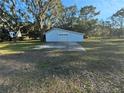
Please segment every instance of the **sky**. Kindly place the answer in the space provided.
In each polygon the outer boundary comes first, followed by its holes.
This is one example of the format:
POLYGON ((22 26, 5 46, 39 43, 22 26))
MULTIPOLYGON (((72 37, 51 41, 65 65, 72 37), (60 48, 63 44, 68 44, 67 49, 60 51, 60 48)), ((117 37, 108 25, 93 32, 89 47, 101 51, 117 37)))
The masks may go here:
POLYGON ((85 6, 88 5, 92 5, 96 7, 98 12, 99 11, 100 11, 100 15, 97 17, 100 19, 106 20, 107 19, 114 13, 118 10, 122 8, 124 8, 124 0, 61 0, 63 5, 67 7, 68 6, 72 5, 76 5, 79 10, 80 8, 85 6))

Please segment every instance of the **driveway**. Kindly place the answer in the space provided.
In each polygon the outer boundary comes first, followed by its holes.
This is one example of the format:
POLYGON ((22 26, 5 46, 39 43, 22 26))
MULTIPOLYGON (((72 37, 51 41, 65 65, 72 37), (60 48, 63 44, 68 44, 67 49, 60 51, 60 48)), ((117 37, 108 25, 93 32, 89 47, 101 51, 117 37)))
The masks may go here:
POLYGON ((59 42, 55 43, 56 42, 52 43, 47 43, 43 45, 39 45, 34 48, 35 49, 58 49, 62 51, 85 51, 85 50, 79 43, 73 42, 59 42))

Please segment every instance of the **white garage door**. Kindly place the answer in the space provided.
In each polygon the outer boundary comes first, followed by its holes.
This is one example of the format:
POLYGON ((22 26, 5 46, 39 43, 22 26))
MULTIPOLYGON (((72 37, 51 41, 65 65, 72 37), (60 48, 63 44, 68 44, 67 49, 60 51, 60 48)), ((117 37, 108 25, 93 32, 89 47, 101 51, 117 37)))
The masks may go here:
POLYGON ((68 40, 68 34, 66 33, 62 33, 58 35, 58 41, 67 42, 68 40))

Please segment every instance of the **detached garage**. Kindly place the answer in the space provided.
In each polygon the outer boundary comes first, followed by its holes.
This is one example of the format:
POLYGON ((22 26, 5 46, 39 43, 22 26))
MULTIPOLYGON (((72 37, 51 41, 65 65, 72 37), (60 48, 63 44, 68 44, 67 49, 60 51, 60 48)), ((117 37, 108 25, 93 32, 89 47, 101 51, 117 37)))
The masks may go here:
POLYGON ((49 31, 45 33, 46 38, 46 42, 83 42, 84 38, 82 37, 84 37, 83 33, 76 32, 62 29, 58 28, 54 28, 49 31))

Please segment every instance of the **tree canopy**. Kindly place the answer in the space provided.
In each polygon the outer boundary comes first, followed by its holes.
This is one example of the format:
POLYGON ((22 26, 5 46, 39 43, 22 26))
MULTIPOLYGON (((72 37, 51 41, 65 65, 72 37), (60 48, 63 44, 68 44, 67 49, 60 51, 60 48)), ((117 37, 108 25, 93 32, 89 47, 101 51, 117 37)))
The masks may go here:
POLYGON ((87 35, 100 35, 100 32, 102 36, 103 34, 108 35, 112 35, 113 32, 119 32, 120 36, 124 34, 124 8, 123 8, 119 10, 110 17, 109 20, 102 20, 101 23, 97 16, 100 15, 100 11, 97 11, 96 7, 92 5, 85 6, 80 9, 78 9, 76 5, 69 6, 67 7, 63 6, 61 0, 2 0, 0 3, 0 28, 4 28, 15 31, 19 31, 21 30, 24 32, 34 31, 38 31, 40 32, 39 35, 42 41, 43 33, 53 27, 57 27, 80 32, 84 33, 87 35), (28 30, 29 31, 24 31, 24 30, 28 30))

